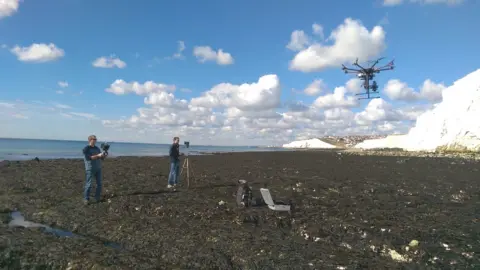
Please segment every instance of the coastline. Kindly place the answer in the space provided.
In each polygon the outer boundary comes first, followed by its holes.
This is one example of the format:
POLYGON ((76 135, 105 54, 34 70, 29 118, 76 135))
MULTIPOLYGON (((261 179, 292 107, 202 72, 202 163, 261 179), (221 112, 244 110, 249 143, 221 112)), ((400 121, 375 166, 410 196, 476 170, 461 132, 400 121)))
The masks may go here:
POLYGON ((285 152, 258 152, 226 153, 189 157, 196 178, 188 189, 182 186, 178 192, 167 192, 166 187, 169 166, 167 157, 119 157, 106 160, 104 164, 104 202, 83 207, 81 196, 84 179, 83 163, 76 159, 15 162, 0 168, 0 186, 4 187, 0 193, 0 215, 4 221, 0 226, 0 253, 12 263, 59 268, 85 269, 109 267, 127 269, 155 269, 156 267, 190 269, 273 267, 280 269, 296 266, 301 268, 320 267, 334 268, 359 266, 395 269, 404 264, 412 267, 425 266, 434 255, 439 258, 437 263, 449 265, 450 259, 457 261, 457 266, 467 268, 480 262, 461 254, 471 254, 468 244, 475 246, 474 239, 480 233, 474 212, 479 197, 475 195, 480 188, 475 170, 477 163, 464 160, 366 155, 362 156, 336 151, 291 151, 285 152), (241 178, 253 183, 254 196, 259 196, 258 188, 267 186, 275 199, 294 201, 295 210, 291 215, 274 212, 266 208, 239 209, 235 204, 236 182, 241 178), (71 232, 85 237, 58 237, 38 229, 9 228, 6 222, 10 212, 19 210, 27 220, 71 232), (412 261, 402 263, 390 258, 388 250, 395 250, 412 261), (420 241, 418 252, 406 251, 404 247, 413 239, 420 241), (440 242, 448 243, 454 247, 446 258, 440 242), (106 241, 118 244, 121 248, 105 245, 106 241))
MULTIPOLYGON (((443 158, 450 158, 473 159, 477 160, 480 159, 480 152, 464 151, 436 151, 432 152, 420 151, 408 151, 401 149, 358 149, 350 147, 324 148, 294 148, 272 147, 255 147, 248 149, 230 151, 226 150, 222 151, 189 151, 188 156, 196 156, 213 155, 239 153, 259 153, 292 152, 336 152, 348 155, 371 156, 387 156, 410 157, 443 158)), ((11 162, 35 160, 37 156, 25 154, 17 155, 18 156, 7 155, 8 159, 0 159, 0 163, 5 162, 11 162)), ((109 159, 115 158, 136 157, 168 157, 167 153, 161 154, 143 154, 129 155, 125 154, 119 155, 110 155, 109 159)), ((44 158, 38 158, 41 160, 60 160, 64 159, 69 160, 78 160, 83 158, 80 154, 73 157, 69 156, 65 157, 61 156, 55 156, 44 158)), ((184 148, 181 152, 186 153, 184 148)))
MULTIPOLYGON (((87 143, 81 141, 53 140, 23 139, 0 139, 0 160, 27 160, 36 158, 45 159, 78 158, 82 158, 81 150, 87 143)), ((163 156, 168 155, 169 148, 169 144, 122 143, 123 142, 111 143, 110 153, 110 157, 121 156, 163 156)), ((180 147, 182 152, 189 152, 192 154, 203 154, 215 152, 223 152, 262 151, 283 151, 284 149, 271 147, 249 146, 221 146, 193 145, 187 150, 183 144, 180 147)))

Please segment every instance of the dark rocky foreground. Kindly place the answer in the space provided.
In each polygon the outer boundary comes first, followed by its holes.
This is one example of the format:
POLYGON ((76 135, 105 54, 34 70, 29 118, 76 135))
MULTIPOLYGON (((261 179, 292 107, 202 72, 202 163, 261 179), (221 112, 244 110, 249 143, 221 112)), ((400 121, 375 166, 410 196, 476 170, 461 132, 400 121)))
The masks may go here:
POLYGON ((329 151, 300 152, 240 153, 190 157, 196 178, 188 190, 184 187, 177 192, 166 192, 168 162, 166 158, 143 157, 129 157, 106 160, 104 164, 104 187, 106 202, 84 207, 81 196, 84 179, 83 162, 79 160, 67 160, 14 162, 0 167, 0 262, 0 269, 272 269, 480 269, 480 166, 474 161, 460 159, 381 156, 367 156, 329 151), (294 200, 295 208, 291 216, 263 208, 237 209, 234 196, 237 179, 244 179, 253 183, 255 197, 260 195, 258 188, 267 186, 275 199, 294 200), (26 219, 73 232, 84 237, 65 238, 45 233, 38 229, 7 228, 9 212, 15 209, 21 211, 26 219), (412 240, 418 240, 419 246, 406 248, 412 240), (118 243, 122 248, 105 245, 106 242, 118 243))

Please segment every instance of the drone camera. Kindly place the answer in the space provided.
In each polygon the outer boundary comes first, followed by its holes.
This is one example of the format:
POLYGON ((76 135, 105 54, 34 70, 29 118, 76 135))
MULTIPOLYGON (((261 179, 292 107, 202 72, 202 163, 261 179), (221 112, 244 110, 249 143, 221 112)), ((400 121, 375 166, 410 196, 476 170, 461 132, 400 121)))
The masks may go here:
POLYGON ((108 151, 110 147, 110 145, 106 142, 102 143, 101 144, 101 149, 106 152, 108 152, 108 151))

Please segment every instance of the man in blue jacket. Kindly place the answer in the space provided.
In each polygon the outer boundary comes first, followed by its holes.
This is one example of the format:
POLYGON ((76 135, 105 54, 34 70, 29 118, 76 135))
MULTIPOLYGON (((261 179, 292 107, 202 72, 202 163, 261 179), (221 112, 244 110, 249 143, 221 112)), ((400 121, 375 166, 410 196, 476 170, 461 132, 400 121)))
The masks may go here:
POLYGON ((101 162, 107 155, 103 152, 95 145, 97 140, 96 135, 90 135, 88 138, 88 145, 84 147, 82 151, 84 156, 84 160, 86 173, 86 181, 84 189, 84 204, 89 204, 90 200, 90 191, 93 177, 96 179, 96 189, 95 196, 96 202, 100 202, 100 197, 102 189, 102 173, 101 162))
POLYGON ((170 147, 169 153, 170 159, 170 171, 168 179, 168 184, 167 188, 172 189, 170 188, 175 188, 178 183, 178 179, 180 174, 179 163, 180 163, 179 156, 181 155, 179 151, 179 137, 174 137, 173 139, 173 143, 170 147))

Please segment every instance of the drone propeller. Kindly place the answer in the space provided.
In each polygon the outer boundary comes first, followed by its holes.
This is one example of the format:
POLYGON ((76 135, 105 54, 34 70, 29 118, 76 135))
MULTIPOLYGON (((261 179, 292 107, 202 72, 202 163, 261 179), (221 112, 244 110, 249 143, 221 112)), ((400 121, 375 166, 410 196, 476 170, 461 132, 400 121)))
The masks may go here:
POLYGON ((376 60, 372 60, 368 61, 368 63, 372 63, 381 61, 381 60, 385 59, 385 57, 381 57, 376 60))
POLYGON ((384 66, 375 69, 375 72, 378 73, 382 71, 393 70, 395 67, 394 61, 395 61, 394 59, 388 63, 384 66))

